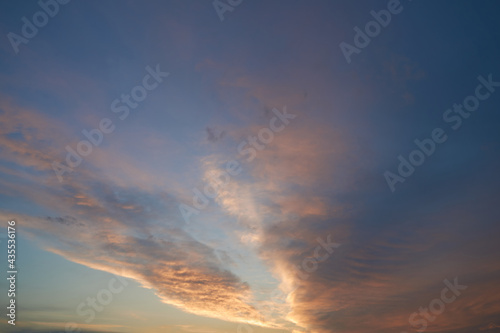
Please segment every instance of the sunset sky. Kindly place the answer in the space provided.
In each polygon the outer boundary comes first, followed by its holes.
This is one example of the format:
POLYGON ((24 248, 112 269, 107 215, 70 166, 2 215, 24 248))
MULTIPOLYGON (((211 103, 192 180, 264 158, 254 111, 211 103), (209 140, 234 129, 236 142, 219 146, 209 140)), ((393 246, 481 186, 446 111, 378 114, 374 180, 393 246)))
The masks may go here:
POLYGON ((0 332, 233 333, 500 333, 500 1, 323 0, 156 0, 132 1, 0 1, 0 252, 2 275, 0 286, 0 332), (16 220, 16 326, 8 324, 7 224, 16 220))

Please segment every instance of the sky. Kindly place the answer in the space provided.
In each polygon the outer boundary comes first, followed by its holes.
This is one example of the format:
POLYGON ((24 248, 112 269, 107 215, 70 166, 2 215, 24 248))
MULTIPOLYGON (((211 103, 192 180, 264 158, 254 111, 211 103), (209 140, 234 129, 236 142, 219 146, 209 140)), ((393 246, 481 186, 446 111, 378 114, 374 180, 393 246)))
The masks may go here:
POLYGON ((0 332, 235 333, 402 333, 417 332, 500 333, 500 185, 500 61, 500 5, 497 1, 325 0, 157 0, 135 1, 29 0, 0 2, 0 254, 2 274, 0 285, 0 332), (9 296, 11 285, 7 250, 15 243, 15 297, 9 296), (15 301, 15 317, 9 316, 11 300, 15 301), (8 233, 9 221, 15 221, 15 233, 8 233))

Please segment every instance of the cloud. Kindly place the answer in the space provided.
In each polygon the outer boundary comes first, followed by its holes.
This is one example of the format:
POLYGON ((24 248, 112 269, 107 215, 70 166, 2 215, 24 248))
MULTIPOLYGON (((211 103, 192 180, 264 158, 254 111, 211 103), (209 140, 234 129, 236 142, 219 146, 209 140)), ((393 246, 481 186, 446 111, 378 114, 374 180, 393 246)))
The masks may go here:
MULTIPOLYGON (((188 312, 224 320, 246 322, 266 326, 271 326, 251 303, 252 295, 248 284, 226 269, 222 268, 214 249, 198 241, 185 232, 177 208, 181 198, 178 194, 148 189, 142 189, 109 181, 104 172, 90 172, 91 168, 83 168, 69 177, 62 186, 50 180, 52 176, 51 159, 58 154, 55 149, 48 149, 44 142, 52 137, 62 140, 50 119, 9 105, 3 108, 7 115, 0 124, 3 136, 0 143, 7 160, 20 166, 33 168, 22 183, 17 183, 17 178, 24 175, 14 172, 15 178, 2 178, 2 183, 17 194, 30 198, 32 202, 46 209, 60 212, 65 215, 38 217, 3 210, 0 215, 4 218, 23 220, 23 230, 47 249, 70 260, 93 268, 111 272, 123 271, 125 275, 135 279, 145 287, 153 289, 162 301, 176 306, 188 312), (23 144, 15 143, 19 138, 8 134, 7 128, 18 128, 20 138, 29 142, 23 144)), ((12 168, 4 167, 3 172, 10 173, 12 168)))
MULTIPOLYGON (((378 332, 409 330, 408 315, 438 296, 444 279, 459 276, 470 288, 429 327, 429 331, 444 332, 490 327, 498 315, 498 251, 495 177, 491 177, 489 188, 450 178, 452 191, 444 192, 424 185, 437 180, 421 169, 422 181, 413 193, 389 197, 384 183, 380 187, 380 164, 373 151, 383 151, 389 137, 374 141, 372 122, 386 122, 383 112, 375 114, 370 102, 380 102, 391 88, 409 102, 415 97, 407 88, 409 83, 426 77, 408 57, 392 56, 374 73, 390 74, 389 83, 367 74, 335 71, 339 83, 332 84, 328 50, 317 51, 317 38, 305 38, 298 57, 270 66, 245 67, 253 44, 239 49, 241 57, 228 52, 227 59, 198 61, 201 75, 206 68, 222 75, 213 82, 230 122, 221 128, 201 123, 197 133, 205 131, 211 152, 187 154, 193 146, 174 142, 167 136, 140 125, 95 149, 76 172, 69 174, 63 185, 56 182, 50 163, 64 158, 64 145, 75 143, 82 124, 74 127, 41 111, 19 106, 11 99, 1 97, 0 148, 2 154, 0 192, 26 200, 35 212, 23 214, 3 210, 1 217, 22 219, 25 230, 48 250, 92 268, 123 274, 154 290, 159 299, 191 313, 238 322, 290 329, 296 332, 378 332), (242 160, 243 174, 233 178, 214 200, 215 204, 200 213, 194 226, 186 227, 178 212, 178 204, 191 201, 191 180, 202 182, 231 158, 242 160), (237 145, 249 135, 255 135, 269 120, 271 108, 285 106, 298 117, 248 164, 238 156, 237 145), (305 259, 313 256, 318 238, 328 235, 343 246, 304 279, 295 272, 305 259), (281 303, 270 297, 274 286, 286 295, 281 303), (247 273, 254 268, 259 274, 257 278, 247 273), (262 287, 261 278, 274 282, 262 287), (294 66, 305 59, 307 65, 294 66), (458 197, 465 192, 472 198, 458 197), (275 307, 273 316, 266 310, 275 307)), ((85 124, 95 124, 96 115, 82 97, 93 96, 109 106, 103 86, 85 78, 84 73, 64 75, 60 66, 48 77, 38 62, 31 88, 47 84, 73 105, 70 113, 85 124)), ((165 19, 157 26, 171 29, 155 29, 152 35, 167 55, 173 51, 195 63, 197 44, 194 27, 165 19)), ((277 30, 301 33, 294 19, 277 30)), ((313 25, 318 19, 312 13, 297 16, 313 25)), ((394 105, 383 104, 384 112, 392 113, 394 105)), ((184 325, 183 330, 197 330, 184 325)))
POLYGON ((177 327, 180 327, 184 332, 197 333, 216 333, 217 331, 209 329, 201 328, 191 325, 177 325, 177 327))
POLYGON ((480 330, 490 330, 498 328, 500 328, 500 325, 494 324, 495 323, 491 323, 486 326, 480 328, 480 330))

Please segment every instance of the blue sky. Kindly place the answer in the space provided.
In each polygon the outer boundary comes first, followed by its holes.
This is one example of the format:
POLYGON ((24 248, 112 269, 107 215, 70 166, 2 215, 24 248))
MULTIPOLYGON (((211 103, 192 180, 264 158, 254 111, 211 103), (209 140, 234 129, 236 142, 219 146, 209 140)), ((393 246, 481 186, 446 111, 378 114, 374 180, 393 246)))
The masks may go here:
MULTIPOLYGON (((0 6, 0 139, 0 215, 5 235, 9 219, 17 222, 17 326, 0 321, 1 332, 65 332, 70 322, 86 332, 246 332, 433 332, 500 332, 498 235, 500 86, 498 3, 494 1, 308 1, 220 0, 228 10, 219 15, 212 1, 71 1, 66 4, 42 0, 57 10, 28 42, 13 46, 11 33, 23 36, 23 16, 30 20, 42 9, 37 1, 3 2, 0 6), (399 8, 367 45, 346 58, 340 43, 357 47, 356 26, 363 31, 375 13, 390 13, 390 8, 399 8), (441 290, 456 279, 468 287, 452 302, 443 304, 441 290), (435 298, 446 307, 430 320, 418 310, 430 306, 435 298), (447 139, 442 144, 431 138, 437 127, 447 139), (90 310, 89 297, 101 303, 102 311, 90 310), (93 131, 96 145, 81 132, 93 131), (428 154, 414 141, 427 142, 428 154)), ((0 305, 7 306, 7 283, 2 279, 0 305)), ((2 238, 2 251, 6 251, 6 238, 2 238)))

